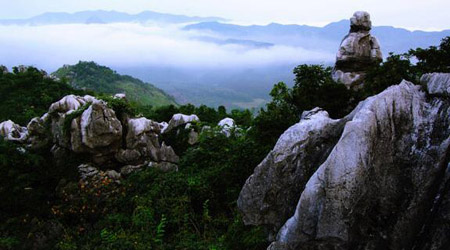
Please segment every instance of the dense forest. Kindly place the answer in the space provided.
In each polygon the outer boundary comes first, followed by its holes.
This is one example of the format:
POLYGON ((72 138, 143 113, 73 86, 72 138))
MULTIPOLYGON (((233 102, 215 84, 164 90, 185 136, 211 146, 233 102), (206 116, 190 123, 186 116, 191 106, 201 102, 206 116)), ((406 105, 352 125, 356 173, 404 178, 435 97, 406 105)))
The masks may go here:
MULTIPOLYGON (((194 126, 216 126, 217 122, 226 117, 232 117, 239 126, 229 137, 220 133, 202 132, 196 145, 186 146, 186 132, 167 134, 162 140, 173 146, 180 158, 179 171, 164 173, 156 169, 150 168, 132 174, 118 183, 106 178, 100 184, 79 182, 76 170, 79 159, 68 159, 63 167, 56 165, 48 148, 37 151, 26 150, 11 142, 0 141, 0 223, 0 249, 266 249, 268 242, 265 228, 244 226, 236 206, 236 201, 243 184, 255 167, 273 147, 280 135, 289 127, 299 121, 302 112, 317 107, 327 110, 331 117, 338 118, 344 116, 362 100, 406 79, 417 84, 421 75, 428 72, 450 72, 450 37, 446 37, 438 47, 410 50, 408 54, 397 55, 391 54, 382 64, 373 66, 368 72, 364 88, 359 90, 348 90, 344 85, 335 83, 331 78, 331 68, 320 65, 300 65, 294 69, 295 85, 290 89, 282 82, 275 84, 270 94, 273 100, 255 115, 247 110, 236 110, 228 111, 222 106, 217 109, 205 106, 196 107, 192 105, 152 107, 147 103, 115 101, 106 95, 111 92, 101 88, 91 94, 110 102, 116 112, 125 112, 134 116, 142 116, 158 121, 167 121, 176 113, 197 114, 201 122, 194 126)), ((0 120, 10 119, 24 126, 33 117, 42 115, 52 103, 69 94, 84 95, 86 91, 74 89, 66 80, 55 80, 37 69, 16 67, 10 72, 0 70, 0 120)), ((109 80, 102 80, 98 84, 107 85, 109 80)), ((89 84, 97 83, 94 77, 89 84)))

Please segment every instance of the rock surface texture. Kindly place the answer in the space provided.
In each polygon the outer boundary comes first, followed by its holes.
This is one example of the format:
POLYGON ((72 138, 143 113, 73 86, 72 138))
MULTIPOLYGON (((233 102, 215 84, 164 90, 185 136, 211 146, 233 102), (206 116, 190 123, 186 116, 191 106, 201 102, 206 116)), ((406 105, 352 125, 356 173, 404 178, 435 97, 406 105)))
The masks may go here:
POLYGON ((449 249, 450 243, 450 102, 447 91, 450 87, 449 74, 432 74, 421 77, 425 89, 405 81, 361 102, 355 110, 345 118, 338 120, 331 120, 325 111, 315 109, 304 114, 300 122, 287 130, 280 138, 274 148, 247 180, 241 192, 238 202, 245 224, 264 225, 273 233, 269 249, 449 249))
MULTIPOLYGON (((57 163, 65 164, 70 157, 83 159, 86 161, 79 167, 82 178, 93 169, 118 169, 127 167, 127 174, 144 166, 160 168, 164 171, 177 170, 176 164, 179 159, 171 147, 160 142, 161 124, 145 118, 132 118, 125 116, 121 119, 117 117, 115 111, 109 107, 105 101, 99 100, 91 96, 82 96, 68 95, 51 105, 48 112, 41 117, 33 118, 26 127, 21 127, 11 121, 5 121, 0 124, 0 135, 7 140, 13 141, 23 144, 32 149, 45 148, 50 148, 57 163)), ((110 171, 104 173, 114 173, 110 171)))
POLYGON ((382 54, 378 40, 370 34, 370 31, 372 26, 369 13, 363 11, 359 11, 354 13, 353 17, 350 20, 350 32, 342 41, 336 57, 336 62, 332 77, 336 82, 340 82, 346 85, 347 88, 360 88, 363 82, 367 68, 374 64, 382 62, 382 54))

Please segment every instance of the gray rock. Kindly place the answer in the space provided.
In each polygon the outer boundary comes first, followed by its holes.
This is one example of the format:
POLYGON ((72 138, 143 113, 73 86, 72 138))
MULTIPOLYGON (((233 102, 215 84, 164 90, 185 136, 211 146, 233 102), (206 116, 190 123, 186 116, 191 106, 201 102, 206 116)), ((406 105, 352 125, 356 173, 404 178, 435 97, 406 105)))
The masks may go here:
POLYGON ((27 126, 28 134, 28 142, 31 148, 35 149, 42 148, 46 146, 50 143, 50 136, 45 123, 47 119, 48 115, 44 115, 44 116, 40 118, 38 117, 33 118, 28 124, 27 126))
POLYGON ((179 162, 179 158, 174 151, 171 146, 167 146, 164 141, 159 150, 157 159, 160 161, 173 163, 177 163, 179 162))
POLYGON ((191 129, 188 136, 188 144, 193 145, 197 143, 199 138, 199 133, 197 132, 193 129, 191 129))
POLYGON ((91 178, 99 174, 99 170, 91 165, 89 164, 80 164, 82 165, 78 166, 78 171, 82 180, 87 180, 85 179, 91 178))
POLYGON ((50 106, 49 111, 50 114, 55 113, 65 113, 79 109, 81 107, 86 104, 95 100, 96 100, 94 97, 87 95, 83 97, 72 95, 68 95, 64 97, 59 101, 54 103, 50 106))
POLYGON ((220 121, 219 121, 218 125, 221 129, 221 132, 227 136, 227 137, 231 136, 232 131, 237 128, 234 120, 231 118, 225 118, 220 121))
POLYGON ((122 99, 126 100, 126 94, 124 93, 117 93, 119 94, 115 94, 114 97, 116 99, 122 99))
POLYGON ((82 143, 89 148, 92 149, 102 148, 109 152, 116 151, 120 145, 122 134, 122 126, 120 122, 117 118, 114 111, 106 106, 106 102, 95 100, 89 108, 82 113, 80 122, 82 143))
POLYGON ((126 164, 134 163, 139 162, 142 157, 141 153, 138 150, 134 149, 121 149, 116 153, 115 158, 120 162, 126 164))
POLYGON ((369 33, 371 29, 370 15, 367 12, 359 11, 354 13, 353 17, 351 19, 351 28, 349 33, 342 41, 336 57, 336 64, 332 76, 335 81, 345 84, 347 88, 360 88, 365 78, 365 72, 370 66, 382 62, 382 55, 379 43, 377 39, 369 33))
POLYGON ((268 226, 272 233, 276 233, 287 219, 291 216, 295 209, 296 203, 307 181, 325 159, 338 139, 345 123, 341 121, 330 119, 327 112, 317 108, 309 112, 304 112, 301 121, 291 127, 281 135, 274 148, 262 162, 256 167, 254 172, 247 180, 239 196, 237 204, 243 215, 243 221, 247 224, 268 226))
POLYGON ((372 23, 371 22, 369 13, 368 13, 364 11, 358 11, 354 13, 354 15, 350 19, 351 32, 357 32, 366 31, 370 31, 372 27, 372 23))
POLYGON ((28 131, 26 127, 21 127, 20 125, 16 124, 10 120, 0 123, 0 134, 4 139, 9 141, 24 142, 27 140, 28 135, 28 131))
POLYGON ((198 117, 195 115, 194 114, 190 115, 179 114, 175 114, 171 119, 168 124, 162 132, 162 133, 166 133, 179 126, 189 123, 194 122, 198 122, 200 121, 198 117))
POLYGON ((109 170, 105 172, 105 175, 109 178, 115 180, 119 180, 121 178, 121 174, 114 170, 109 170))
POLYGON ((135 172, 142 170, 143 167, 146 166, 147 166, 147 164, 143 164, 141 165, 127 165, 121 168, 120 170, 120 174, 123 176, 127 176, 135 172))
POLYGON ((163 172, 165 172, 178 171, 178 167, 176 164, 168 162, 150 162, 148 165, 148 167, 150 167, 158 169, 162 171, 163 172))
POLYGON ((344 120, 332 120, 319 111, 304 114, 303 119, 283 134, 274 149, 258 167, 243 187, 238 202, 246 224, 268 225, 269 229, 276 230, 280 222, 284 223, 270 249, 445 249, 448 245, 450 214, 449 180, 450 130, 450 103, 447 98, 429 97, 419 87, 405 81, 399 85, 393 86, 381 93, 364 101, 344 120), (308 150, 321 146, 324 142, 329 143, 323 150, 308 150), (322 159, 304 161, 307 157, 315 159, 312 155, 322 159), (292 211, 290 218, 284 219, 292 211), (292 203, 297 206, 291 210, 292 203))
POLYGON ((421 83, 427 87, 429 93, 433 95, 448 96, 446 97, 450 96, 450 73, 431 73, 429 74, 425 74, 420 78, 421 83))

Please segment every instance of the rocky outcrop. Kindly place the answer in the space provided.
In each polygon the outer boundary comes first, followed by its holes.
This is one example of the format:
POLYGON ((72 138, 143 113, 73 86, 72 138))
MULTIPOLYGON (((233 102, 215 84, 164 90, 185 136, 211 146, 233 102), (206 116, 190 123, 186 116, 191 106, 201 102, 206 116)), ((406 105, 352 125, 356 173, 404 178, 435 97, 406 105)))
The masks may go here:
POLYGON ((271 231, 279 231, 269 249, 448 249, 450 233, 450 180, 450 101, 443 95, 450 85, 448 81, 449 73, 422 77, 422 81, 430 93, 430 89, 439 89, 432 95, 428 95, 421 87, 405 81, 361 102, 351 114, 340 120, 331 120, 324 111, 316 110, 305 114, 299 123, 288 129, 280 138, 275 147, 247 180, 239 197, 238 204, 246 224, 267 225, 271 231))
POLYGON ((268 155, 255 169, 253 175, 248 178, 242 190, 238 200, 238 206, 243 213, 243 220, 246 224, 259 225, 264 225, 269 228, 272 234, 276 232, 293 213, 297 202, 306 183, 311 176, 325 159, 339 138, 345 123, 346 118, 342 121, 330 119, 326 111, 317 108, 303 113, 301 121, 297 124, 289 128, 278 140, 274 148, 268 155))
POLYGON ((218 127, 222 128, 221 129, 221 132, 227 136, 227 137, 231 136, 232 130, 236 128, 236 126, 235 121, 231 118, 227 118, 229 117, 225 118, 220 121, 219 120, 218 127))
MULTIPOLYGON (((179 159, 171 147, 158 140, 161 134, 161 124, 145 118, 132 118, 125 114, 120 120, 114 110, 110 108, 106 102, 90 96, 82 96, 68 95, 51 105, 48 112, 41 117, 33 118, 26 127, 21 127, 11 121, 6 121, 0 124, 0 135, 6 139, 20 143, 31 149, 37 149, 50 148, 57 164, 65 165, 68 158, 77 158, 84 159, 85 164, 80 165, 79 169, 82 177, 94 169, 102 168, 119 170, 122 166, 140 166, 135 168, 131 167, 127 169, 138 169, 142 166, 155 167, 165 171, 178 169, 176 165, 179 159)), ((116 98, 125 98, 120 95, 116 95, 116 98)))
POLYGON ((16 124, 10 120, 0 123, 0 136, 4 137, 7 140, 12 141, 23 142, 27 140, 28 134, 27 128, 23 127, 19 126, 21 125, 16 124))
POLYGON ((427 86, 428 93, 431 95, 436 95, 445 97, 449 97, 450 95, 450 74, 442 73, 432 73, 428 74, 424 74, 421 78, 421 83, 425 86, 427 86))
POLYGON ((167 133, 171 131, 173 129, 182 125, 194 122, 198 122, 200 121, 197 115, 191 114, 193 115, 175 114, 168 123, 163 130, 162 133, 167 133))
MULTIPOLYGON (((116 151, 120 145, 122 134, 122 126, 112 109, 108 108, 106 103, 103 101, 96 100, 81 114, 80 121, 81 143, 90 149, 105 148, 106 146, 108 151, 116 151)), ((79 126, 71 126, 75 128, 79 126)), ((76 129, 74 131, 78 132, 76 129)))
POLYGON ((337 82, 345 84, 347 88, 360 88, 364 80, 366 70, 371 66, 382 61, 382 54, 378 40, 370 34, 370 31, 372 26, 369 13, 363 11, 359 11, 354 13, 353 17, 350 20, 350 32, 342 41, 336 57, 336 62, 332 77, 337 82))

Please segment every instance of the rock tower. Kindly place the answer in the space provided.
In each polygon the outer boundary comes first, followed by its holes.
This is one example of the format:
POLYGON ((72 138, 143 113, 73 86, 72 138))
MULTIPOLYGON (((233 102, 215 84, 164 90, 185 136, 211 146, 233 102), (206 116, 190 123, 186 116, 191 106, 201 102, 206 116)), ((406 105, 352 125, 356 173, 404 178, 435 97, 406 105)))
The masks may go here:
POLYGON ((371 36, 370 31, 372 26, 369 13, 362 11, 356 11, 350 21, 350 32, 342 41, 336 57, 336 62, 332 77, 336 82, 340 82, 344 84, 349 88, 357 89, 362 87, 366 71, 370 66, 382 62, 382 55, 379 43, 375 36, 371 36))

